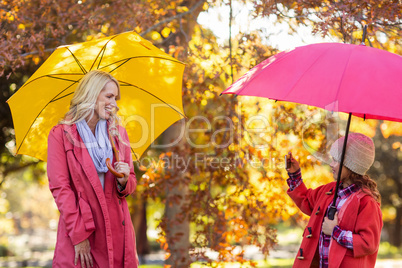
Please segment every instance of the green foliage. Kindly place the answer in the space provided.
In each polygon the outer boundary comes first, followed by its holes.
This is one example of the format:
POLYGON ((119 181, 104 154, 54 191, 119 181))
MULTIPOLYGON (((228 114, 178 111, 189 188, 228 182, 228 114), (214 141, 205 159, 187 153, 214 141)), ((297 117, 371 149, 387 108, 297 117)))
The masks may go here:
POLYGON ((399 248, 394 246, 388 242, 381 242, 378 254, 378 258, 381 259, 401 259, 402 257, 402 248, 399 248))

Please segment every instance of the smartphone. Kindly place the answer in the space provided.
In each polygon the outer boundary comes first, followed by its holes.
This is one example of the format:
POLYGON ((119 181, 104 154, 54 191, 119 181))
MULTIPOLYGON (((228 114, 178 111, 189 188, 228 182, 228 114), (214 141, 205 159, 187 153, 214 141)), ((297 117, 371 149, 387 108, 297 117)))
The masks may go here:
POLYGON ((285 155, 285 169, 289 169, 291 166, 291 160, 288 155, 285 155))

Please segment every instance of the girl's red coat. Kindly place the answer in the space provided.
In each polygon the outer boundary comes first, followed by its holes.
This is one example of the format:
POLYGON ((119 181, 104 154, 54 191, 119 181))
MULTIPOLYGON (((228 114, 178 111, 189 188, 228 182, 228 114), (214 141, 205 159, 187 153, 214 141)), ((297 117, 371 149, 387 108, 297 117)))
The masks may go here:
MULTIPOLYGON (((81 267, 80 262, 75 266, 74 261, 75 255, 74 246, 88 238, 91 247, 91 251, 94 261, 94 267, 108 267, 112 268, 129 267, 138 267, 138 261, 135 242, 135 235, 133 226, 125 197, 133 192, 136 187, 136 182, 130 148, 129 146, 120 146, 120 161, 128 162, 131 171, 125 189, 120 193, 117 188, 117 181, 109 171, 105 175, 104 191, 93 162, 79 135, 75 125, 58 125, 50 131, 48 142, 48 156, 47 169, 50 189, 60 212, 57 240, 52 267, 81 267)), ((124 128, 119 127, 119 132, 128 145, 129 143, 127 134, 124 128)))
MULTIPOLYGON (((383 225, 380 204, 369 195, 359 191, 349 197, 338 213, 339 227, 344 230, 349 230, 353 232, 353 251, 342 246, 332 238, 329 253, 329 268, 346 267, 374 267, 379 246, 381 230, 383 225)), ((319 239, 325 211, 333 199, 333 192, 335 189, 335 181, 315 189, 307 189, 304 182, 292 191, 288 190, 288 194, 304 214, 311 216, 303 235, 303 239, 300 248, 302 249, 304 259, 300 259, 296 257, 293 267, 313 267, 317 262, 317 254, 319 239), (308 238, 308 227, 311 227, 312 233, 312 237, 308 238)), ((297 255, 300 256, 300 249, 297 255)))

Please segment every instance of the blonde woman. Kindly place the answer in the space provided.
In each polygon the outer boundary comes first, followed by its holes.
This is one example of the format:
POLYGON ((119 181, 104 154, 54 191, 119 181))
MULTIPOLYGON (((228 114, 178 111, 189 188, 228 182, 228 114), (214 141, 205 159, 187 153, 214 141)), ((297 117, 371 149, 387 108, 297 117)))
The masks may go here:
POLYGON ((50 189, 60 212, 57 239, 53 262, 53 267, 115 267, 138 267, 134 230, 125 197, 135 191, 136 183, 128 137, 125 129, 120 126, 115 126, 117 134, 113 138, 117 147, 121 161, 117 162, 110 143, 108 129, 114 119, 113 110, 117 109, 116 100, 120 99, 120 91, 119 84, 113 76, 98 70, 94 70, 86 74, 79 83, 70 104, 70 109, 62 120, 50 132, 48 142, 48 156, 47 169, 50 189), (122 178, 115 177, 107 168, 105 162, 107 158, 113 159, 113 164, 116 171, 123 174, 122 178))

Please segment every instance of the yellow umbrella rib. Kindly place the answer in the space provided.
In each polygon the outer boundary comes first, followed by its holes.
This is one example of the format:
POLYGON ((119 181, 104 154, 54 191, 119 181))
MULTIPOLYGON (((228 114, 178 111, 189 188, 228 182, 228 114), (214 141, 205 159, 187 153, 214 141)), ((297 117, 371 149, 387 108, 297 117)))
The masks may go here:
MULTIPOLYGON (((56 101, 69 95, 74 94, 72 93, 68 94, 59 98, 56 97, 60 95, 60 94, 72 86, 76 83, 78 82, 76 81, 71 81, 75 83, 73 83, 58 94, 41 109, 41 110, 32 122, 30 126, 26 132, 24 137, 21 142, 17 150, 17 154, 23 144, 24 141, 30 131, 32 127, 36 121, 36 120, 40 115, 45 108, 51 103, 56 101)), ((71 80, 66 80, 69 81, 71 80)))
POLYGON ((135 153, 133 149, 131 147, 130 145, 130 148, 133 156, 134 155, 136 159, 136 161, 139 161, 139 158, 137 157, 137 153, 135 153))
POLYGON ((49 103, 55 102, 61 99, 71 95, 75 93, 74 92, 70 92, 72 93, 68 93, 67 95, 62 96, 58 98, 56 98, 56 97, 60 95, 59 93, 54 99, 53 98, 50 102, 49 100, 49 103))
MULTIPOLYGON (((100 70, 108 67, 112 65, 117 64, 117 63, 122 62, 121 64, 120 64, 115 68, 109 71, 109 73, 111 73, 123 65, 128 62, 131 58, 127 59, 126 59, 114 62, 115 63, 112 63, 100 68, 100 70)), ((99 70, 99 66, 98 64, 98 68, 99 70)))
MULTIPOLYGON (((68 94, 58 98, 58 96, 59 96, 64 92, 70 88, 70 87, 79 82, 79 80, 75 81, 77 80, 73 80, 61 79, 63 80, 73 82, 72 84, 67 87, 63 90, 58 93, 53 99, 49 101, 49 103, 54 102, 60 99, 70 95, 74 93, 74 92, 68 94)), ((43 108, 46 108, 47 104, 46 106, 43 108)), ((39 112, 38 117, 40 114, 39 112)))
POLYGON ((80 73, 62 73, 58 74, 49 74, 38 77, 30 81, 29 81, 23 85, 20 89, 27 86, 28 85, 33 82, 42 78, 48 77, 51 78, 67 81, 74 82, 78 82, 78 81, 67 79, 54 76, 57 75, 83 75, 80 73))
POLYGON ((79 67, 83 72, 85 75, 87 72, 84 67, 76 57, 72 51, 67 47, 65 47, 71 54, 73 57, 75 61, 79 67))
MULTIPOLYGON (((99 67, 103 58, 103 56, 106 50, 106 46, 107 42, 104 47, 102 47, 101 51, 99 53, 92 64, 91 68, 90 69, 91 71, 96 61, 100 54, 101 54, 100 59, 98 63, 97 69, 99 69, 99 67)), ((109 39, 108 43, 110 41, 109 39)))
POLYGON ((98 54, 94 60, 90 68, 90 70, 92 70, 99 56, 101 55, 98 65, 97 69, 99 69, 99 67, 103 58, 104 52, 105 54, 107 44, 118 35, 115 35, 113 36, 107 41, 98 54))
POLYGON ((153 56, 149 55, 151 56, 137 56, 124 59, 111 63, 100 68, 98 64, 98 69, 103 69, 121 62, 117 67, 109 71, 109 73, 111 73, 126 63, 133 59, 147 58, 151 58, 167 60, 173 62, 179 63, 185 65, 185 63, 181 62, 181 61, 170 58, 158 56, 153 56))
POLYGON ((188 118, 184 115, 179 111, 178 111, 168 103, 163 100, 155 95, 144 89, 133 84, 118 80, 122 87, 123 86, 131 86, 136 88, 152 96, 165 104, 182 116, 185 118, 188 118), (124 83, 123 85, 121 84, 124 83))

